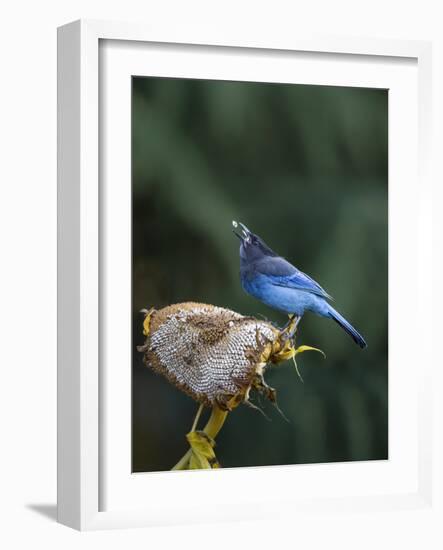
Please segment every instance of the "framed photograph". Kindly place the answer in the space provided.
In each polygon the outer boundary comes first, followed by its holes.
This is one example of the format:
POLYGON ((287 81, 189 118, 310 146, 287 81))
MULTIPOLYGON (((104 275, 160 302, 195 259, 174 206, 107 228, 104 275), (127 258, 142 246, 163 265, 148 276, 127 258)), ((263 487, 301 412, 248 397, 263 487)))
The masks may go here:
POLYGON ((59 324, 58 391, 58 521, 80 530, 270 517, 328 510, 383 510, 431 507, 431 371, 433 359, 423 318, 430 317, 429 276, 431 257, 429 152, 431 47, 428 43, 305 36, 268 39, 187 36, 116 22, 78 21, 60 28, 58 34, 58 231, 59 324), (419 348, 420 369, 413 358, 419 348))

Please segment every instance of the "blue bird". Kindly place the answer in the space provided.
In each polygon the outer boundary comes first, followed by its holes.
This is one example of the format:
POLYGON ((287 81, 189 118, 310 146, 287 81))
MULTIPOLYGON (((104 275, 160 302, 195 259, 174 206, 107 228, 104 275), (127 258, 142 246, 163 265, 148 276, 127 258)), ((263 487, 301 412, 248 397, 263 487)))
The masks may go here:
POLYGON ((350 323, 327 302, 332 299, 318 283, 295 267, 268 247, 261 238, 253 233, 243 224, 233 221, 234 233, 240 240, 240 272, 242 288, 249 294, 272 308, 297 317, 298 324, 305 311, 310 311, 320 316, 332 319, 344 329, 361 348, 365 348, 367 345, 364 339, 350 323), (235 231, 239 226, 240 232, 235 231))

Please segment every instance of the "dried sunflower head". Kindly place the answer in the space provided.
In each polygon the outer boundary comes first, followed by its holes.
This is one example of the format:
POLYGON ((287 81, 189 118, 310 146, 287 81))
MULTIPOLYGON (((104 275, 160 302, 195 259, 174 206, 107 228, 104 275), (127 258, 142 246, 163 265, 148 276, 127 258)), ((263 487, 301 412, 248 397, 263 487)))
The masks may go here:
POLYGON ((187 302, 169 306, 159 310, 145 311, 144 330, 146 340, 144 345, 137 349, 144 354, 144 363, 163 375, 175 386, 189 395, 198 402, 208 406, 216 405, 225 410, 231 410, 243 402, 249 403, 249 393, 252 387, 265 395, 275 403, 275 391, 264 382, 263 375, 268 363, 281 361, 294 356, 296 351, 293 345, 293 340, 268 322, 241 315, 228 309, 200 303, 187 302))

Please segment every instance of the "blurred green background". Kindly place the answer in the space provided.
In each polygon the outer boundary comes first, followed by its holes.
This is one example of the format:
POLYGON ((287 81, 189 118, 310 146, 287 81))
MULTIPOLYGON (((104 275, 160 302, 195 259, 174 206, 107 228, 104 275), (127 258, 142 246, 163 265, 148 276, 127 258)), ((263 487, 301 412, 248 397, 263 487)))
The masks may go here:
POLYGON ((243 314, 266 317, 283 325, 285 316, 269 309, 243 292, 239 280, 238 240, 231 233, 231 220, 240 220, 265 240, 268 245, 318 281, 335 299, 335 306, 366 337, 368 348, 362 351, 335 323, 306 313, 300 326, 298 342, 321 348, 327 355, 326 361, 316 352, 299 355, 298 364, 305 381, 301 384, 291 361, 269 369, 266 379, 277 391, 278 403, 290 422, 286 422, 270 404, 263 405, 270 422, 259 413, 242 405, 231 414, 217 439, 217 455, 223 467, 381 459, 388 458, 388 305, 388 95, 386 90, 296 85, 134 77, 133 82, 132 128, 133 202, 133 471, 169 470, 188 448, 185 439, 198 405, 144 365, 135 347, 143 342, 141 308, 185 301, 200 301, 231 308, 243 314))

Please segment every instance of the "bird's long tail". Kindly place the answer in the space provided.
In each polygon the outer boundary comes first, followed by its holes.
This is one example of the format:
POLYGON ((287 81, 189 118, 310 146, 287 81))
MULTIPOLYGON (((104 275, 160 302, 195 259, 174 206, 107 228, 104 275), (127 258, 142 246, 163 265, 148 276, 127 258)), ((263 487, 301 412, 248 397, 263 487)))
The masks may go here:
POLYGON ((333 308, 328 304, 329 314, 330 318, 331 318, 345 330, 357 344, 362 348, 366 348, 367 344, 365 340, 351 324, 340 314, 333 308))

